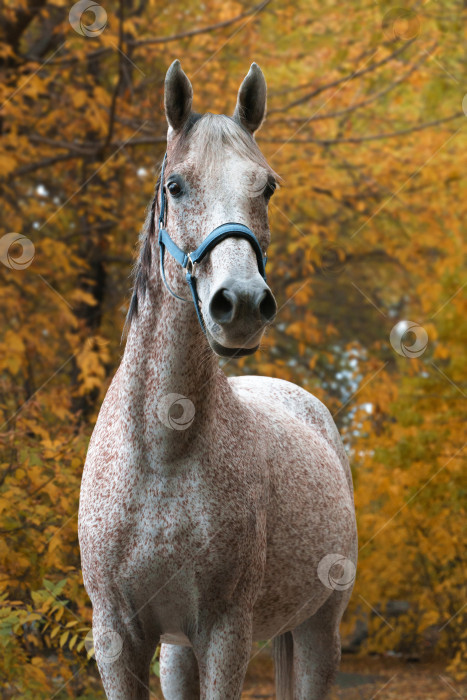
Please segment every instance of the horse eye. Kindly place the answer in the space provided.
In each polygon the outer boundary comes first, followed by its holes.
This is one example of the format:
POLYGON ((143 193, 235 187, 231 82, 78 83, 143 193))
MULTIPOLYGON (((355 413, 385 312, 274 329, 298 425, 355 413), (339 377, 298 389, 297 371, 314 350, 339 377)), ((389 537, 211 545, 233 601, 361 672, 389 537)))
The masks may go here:
POLYGON ((173 181, 168 183, 167 188, 170 194, 175 197, 181 194, 182 190, 181 186, 177 182, 173 181))
POLYGON ((269 180, 267 183, 263 193, 266 200, 267 201, 269 201, 276 189, 276 184, 273 180, 269 180))

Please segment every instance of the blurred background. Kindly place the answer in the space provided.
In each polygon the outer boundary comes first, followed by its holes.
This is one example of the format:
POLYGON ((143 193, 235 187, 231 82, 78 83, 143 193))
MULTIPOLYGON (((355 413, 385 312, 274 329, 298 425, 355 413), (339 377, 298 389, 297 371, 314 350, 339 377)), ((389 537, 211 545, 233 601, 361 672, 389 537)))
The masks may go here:
MULTIPOLYGON (((121 335, 129 300, 137 242, 165 148, 166 123, 163 111, 163 80, 169 64, 178 57, 194 88, 195 110, 232 114, 239 86, 253 59, 263 68, 268 84, 268 118, 256 140, 283 182, 270 204, 271 242, 267 277, 281 309, 257 356, 224 364, 227 374, 258 373, 294 381, 321 398, 335 416, 352 464, 360 542, 359 565, 353 597, 342 627, 344 659, 335 698, 464 698, 467 648, 465 584, 465 342, 467 334, 465 299, 467 92, 465 47, 466 5, 460 0, 399 3, 304 0, 171 2, 164 0, 111 1, 7 0, 0 4, 0 531, 0 672, 1 698, 103 698, 90 640, 91 608, 82 584, 77 534, 79 486, 87 446, 102 399, 123 353, 121 335)), ((256 648, 244 697, 274 697, 268 644, 256 648)), ((155 659, 154 697, 159 697, 155 659)))

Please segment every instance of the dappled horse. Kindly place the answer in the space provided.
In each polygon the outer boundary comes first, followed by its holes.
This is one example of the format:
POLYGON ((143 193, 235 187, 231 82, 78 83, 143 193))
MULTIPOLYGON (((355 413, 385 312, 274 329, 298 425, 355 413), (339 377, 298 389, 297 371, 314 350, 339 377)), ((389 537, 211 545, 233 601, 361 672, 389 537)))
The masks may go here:
POLYGON ((264 118, 267 88, 260 68, 254 63, 241 86, 233 116, 192 113, 192 86, 176 60, 168 71, 165 84, 165 107, 168 124, 167 153, 142 235, 128 322, 128 336, 123 359, 104 400, 88 451, 80 498, 79 533, 84 581, 93 606, 93 634, 95 654, 107 697, 112 700, 149 699, 150 666, 157 646, 161 642, 160 675, 165 700, 234 700, 240 697, 253 640, 274 640, 277 694, 280 699, 317 700, 326 696, 340 658, 339 623, 351 593, 356 561, 356 534, 351 473, 333 418, 321 402, 296 385, 277 379, 247 375, 227 380, 215 356, 236 358, 254 353, 276 313, 276 303, 266 282, 265 258, 269 240, 267 205, 277 180, 252 137, 264 118))

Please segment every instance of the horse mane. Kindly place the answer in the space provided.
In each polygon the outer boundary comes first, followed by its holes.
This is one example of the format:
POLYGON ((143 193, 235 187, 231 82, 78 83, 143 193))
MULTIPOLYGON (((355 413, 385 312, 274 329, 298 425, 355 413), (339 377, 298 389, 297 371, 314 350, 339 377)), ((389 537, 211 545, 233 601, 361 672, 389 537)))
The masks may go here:
MULTIPOLYGON (((209 172, 220 153, 227 148, 244 158, 263 168, 278 180, 278 176, 270 167, 251 134, 238 122, 233 118, 225 115, 205 114, 192 113, 184 127, 171 154, 171 162, 180 162, 186 157, 191 141, 196 138, 197 151, 200 156, 197 166, 209 172)), ((132 295, 123 330, 122 338, 126 336, 133 320, 138 314, 139 304, 146 294, 153 258, 153 251, 156 247, 156 225, 155 218, 159 200, 160 174, 157 180, 153 199, 147 210, 146 218, 139 237, 139 254, 132 271, 133 285, 132 295)))
POLYGON ((152 262, 152 247, 156 244, 155 235, 155 222, 156 206, 160 185, 160 175, 156 183, 154 197, 147 209, 147 213, 145 221, 139 237, 139 254, 132 271, 132 277, 134 281, 132 290, 132 294, 122 334, 122 339, 127 335, 132 321, 138 314, 139 300, 145 296, 147 288, 152 262))

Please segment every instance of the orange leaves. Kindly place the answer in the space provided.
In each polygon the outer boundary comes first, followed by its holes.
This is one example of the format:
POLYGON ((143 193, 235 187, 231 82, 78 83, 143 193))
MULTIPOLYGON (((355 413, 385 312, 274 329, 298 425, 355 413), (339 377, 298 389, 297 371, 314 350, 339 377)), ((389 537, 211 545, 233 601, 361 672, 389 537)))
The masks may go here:
POLYGON ((70 300, 76 302, 80 302, 86 304, 90 306, 96 306, 97 302, 94 296, 88 292, 84 290, 80 289, 74 289, 69 296, 70 300))
POLYGON ((24 361, 25 345, 20 335, 9 329, 5 333, 3 341, 0 345, 0 348, 4 351, 0 353, 0 368, 5 369, 16 376, 19 372, 24 361))
MULTIPOLYGON (((151 2, 135 14, 126 13, 120 50, 118 17, 112 4, 105 7, 109 25, 97 38, 79 36, 69 25, 66 12, 57 14, 48 4, 34 17, 15 47, 6 33, 2 41, 0 172, 2 191, 0 237, 15 230, 33 241, 36 257, 25 270, 10 269, 0 262, 0 423, 5 424, 0 436, 0 577, 9 580, 12 600, 0 609, 0 641, 10 684, 20 696, 43 700, 56 693, 51 678, 69 678, 89 625, 90 607, 81 582, 76 527, 80 476, 94 417, 121 353, 120 337, 131 284, 128 275, 167 133, 161 94, 165 69, 178 56, 195 87, 195 110, 232 113, 239 84, 252 59, 259 62, 268 80, 269 115, 257 141, 285 182, 270 204, 272 244, 269 251, 268 279, 281 307, 275 326, 268 334, 260 355, 225 366, 232 373, 251 372, 288 379, 312 390, 333 410, 352 456, 361 547, 357 591, 383 614, 391 600, 409 601, 411 610, 387 625, 373 617, 367 649, 392 652, 409 644, 425 650, 434 627, 440 653, 450 657, 452 673, 460 673, 467 648, 461 579, 464 453, 464 352, 466 337, 463 257, 467 211, 464 174, 467 142, 462 120, 389 138, 365 139, 461 111, 460 77, 464 70, 462 23, 455 7, 438 19, 423 12, 423 29, 413 42, 387 38, 383 29, 384 7, 351 2, 344 6, 302 0, 268 7, 226 28, 168 43, 129 44, 226 21, 249 8, 242 2, 151 2), (395 352, 389 340, 391 328, 403 318, 418 322, 429 334, 426 351, 414 360, 395 352), (67 599, 42 585, 43 578, 59 581, 67 577, 67 599)), ((17 0, 6 7, 8 21, 35 4, 17 0)), ((70 681, 66 693, 81 694, 70 681)), ((70 9, 64 0, 53 4, 70 9)))
POLYGON ((83 90, 77 90, 79 91, 74 92, 72 96, 72 100, 74 108, 79 108, 83 106, 87 102, 88 98, 88 94, 83 90))
POLYGON ((297 321, 297 322, 289 324, 286 333, 297 340, 303 340, 309 346, 315 346, 320 343, 322 336, 320 331, 311 325, 306 325, 301 321, 297 321))
POLYGON ((15 170, 17 164, 17 160, 14 153, 7 151, 0 151, 0 171, 5 175, 9 174, 15 170))
POLYGON ((79 377, 81 384, 78 394, 83 395, 95 388, 100 388, 106 376, 106 364, 110 358, 106 341, 103 338, 97 337, 87 341, 78 353, 76 357, 76 361, 80 371, 79 377))

